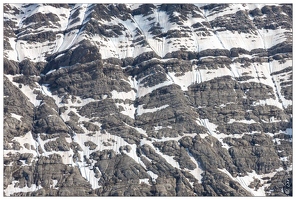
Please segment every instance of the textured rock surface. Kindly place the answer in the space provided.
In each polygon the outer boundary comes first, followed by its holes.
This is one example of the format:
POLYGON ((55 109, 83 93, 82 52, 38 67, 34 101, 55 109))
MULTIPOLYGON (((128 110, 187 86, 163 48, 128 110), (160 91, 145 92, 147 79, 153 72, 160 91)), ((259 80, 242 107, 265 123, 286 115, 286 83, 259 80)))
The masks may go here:
POLYGON ((3 58, 4 114, 3 126, 4 170, 3 188, 6 196, 292 196, 292 71, 292 4, 3 4, 4 12, 4 54, 3 58))

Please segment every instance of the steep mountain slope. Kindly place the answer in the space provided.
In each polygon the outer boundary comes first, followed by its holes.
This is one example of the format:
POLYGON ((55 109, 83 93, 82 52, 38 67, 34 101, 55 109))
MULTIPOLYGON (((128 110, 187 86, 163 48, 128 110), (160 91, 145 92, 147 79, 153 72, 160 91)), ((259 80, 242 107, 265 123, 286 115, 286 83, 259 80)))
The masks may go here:
POLYGON ((4 195, 9 196, 284 196, 293 194, 290 183, 292 179, 292 4, 48 4, 4 4, 4 186, 4 195))

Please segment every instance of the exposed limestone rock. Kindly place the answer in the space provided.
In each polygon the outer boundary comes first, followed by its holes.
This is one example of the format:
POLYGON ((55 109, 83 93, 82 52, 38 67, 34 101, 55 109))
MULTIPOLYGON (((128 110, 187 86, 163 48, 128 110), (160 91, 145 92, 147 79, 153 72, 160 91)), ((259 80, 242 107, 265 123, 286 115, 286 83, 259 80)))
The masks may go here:
POLYGON ((21 92, 19 88, 15 87, 4 75, 4 97, 5 95, 4 102, 4 116, 8 116, 4 118, 4 141, 7 139, 13 139, 13 137, 15 137, 23 135, 32 130, 33 126, 33 114, 34 116, 33 108, 34 108, 32 104, 26 96, 21 92), (21 119, 19 120, 10 116, 9 118, 9 113, 13 113, 21 116, 21 119))
POLYGON ((50 134, 60 132, 68 132, 69 129, 68 128, 65 123, 64 123, 60 117, 55 116, 51 115, 53 116, 48 116, 39 120, 38 119, 35 123, 35 131, 39 133, 46 133, 50 134))
POLYGON ((78 134, 83 133, 84 133, 84 131, 80 126, 80 125, 75 122, 71 120, 64 123, 71 128, 74 132, 78 134))
POLYGON ((99 145, 97 145, 93 142, 92 141, 88 141, 83 144, 87 147, 89 147, 90 151, 91 150, 97 149, 95 148, 99 145))
POLYGON ((167 141, 162 143, 158 142, 153 143, 153 145, 159 149, 162 152, 167 155, 172 156, 173 156, 176 161, 180 164, 180 168, 182 169, 186 168, 192 170, 196 168, 197 167, 191 160, 185 148, 179 146, 178 142, 176 141, 167 141))
POLYGON ((293 52, 292 43, 292 4, 254 5, 244 4, 4 4, 3 26, 4 64, 3 166, 3 184, 5 196, 196 196, 251 196, 257 194, 272 196, 292 196, 292 166, 293 162, 292 127, 293 52), (239 181, 245 178, 249 179, 247 185, 239 181))
POLYGON ((292 26, 290 18, 292 9, 290 4, 282 4, 284 5, 278 7, 276 6, 271 6, 267 5, 261 8, 261 12, 257 9, 250 11, 250 14, 254 16, 254 23, 257 28, 272 29, 276 29, 279 27, 281 27, 285 29, 289 28, 292 26))
POLYGON ((14 62, 16 61, 9 60, 6 58, 4 58, 3 61, 4 63, 3 64, 4 72, 3 70, 4 74, 10 74, 12 75, 19 74, 19 70, 18 63, 14 62))
POLYGON ((44 144, 44 148, 47 152, 54 151, 68 151, 70 150, 69 143, 68 144, 64 137, 60 137, 53 141, 50 141, 44 144))
POLYGON ((89 131, 99 131, 100 129, 100 127, 92 123, 88 122, 84 122, 86 121, 82 122, 85 128, 89 131))

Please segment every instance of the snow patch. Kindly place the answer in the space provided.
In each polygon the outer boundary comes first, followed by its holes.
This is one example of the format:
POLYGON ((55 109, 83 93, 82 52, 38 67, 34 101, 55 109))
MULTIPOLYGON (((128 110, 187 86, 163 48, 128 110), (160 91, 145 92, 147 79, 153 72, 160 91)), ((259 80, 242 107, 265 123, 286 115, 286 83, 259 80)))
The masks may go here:
POLYGON ((137 150, 137 145, 135 144, 129 144, 129 145, 131 148, 130 152, 128 152, 124 150, 127 155, 134 159, 137 163, 141 165, 145 168, 146 168, 146 167, 142 161, 141 161, 140 157, 137 156, 137 152, 136 148, 137 150))
POLYGON ((210 134, 205 133, 207 134, 199 134, 199 136, 203 139, 209 135, 210 134))
POLYGON ((132 127, 135 129, 140 133, 148 137, 148 136, 145 130, 141 128, 137 127, 132 127))
POLYGON ((101 187, 98 182, 101 179, 99 178, 94 177, 96 176, 93 170, 93 166, 90 166, 84 162, 78 162, 76 163, 78 166, 82 176, 87 179, 88 182, 92 185, 92 189, 100 188, 101 187))
POLYGON ((190 173, 197 179, 199 183, 202 183, 202 173, 205 172, 201 169, 200 165, 190 152, 189 153, 188 149, 186 149, 189 156, 192 162, 196 164, 194 165, 198 166, 194 169, 189 171, 191 172, 190 173))
POLYGON ((132 16, 131 19, 128 19, 124 21, 119 19, 120 18, 114 18, 110 19, 110 21, 101 20, 100 22, 106 25, 107 25, 111 26, 120 24, 124 26, 126 28, 123 33, 123 34, 116 37, 108 38, 110 37, 105 37, 101 35, 95 35, 91 38, 94 44, 95 44, 100 48, 100 52, 102 56, 103 60, 104 59, 111 57, 121 58, 130 57, 135 57, 145 52, 150 51, 151 51, 151 48, 147 47, 146 48, 139 44, 134 43, 133 41, 139 38, 137 29, 138 27, 133 18, 132 16))
POLYGON ((23 116, 15 114, 16 113, 11 113, 11 115, 12 117, 17 119, 17 120, 21 121, 21 119, 23 116))
POLYGON ((174 141, 178 141, 182 138, 188 136, 193 138, 194 137, 198 134, 195 133, 184 133, 181 137, 180 135, 176 137, 162 137, 161 139, 155 138, 151 138, 153 142, 162 142, 174 140, 174 141))
POLYGON ((155 126, 154 129, 156 131, 158 131, 162 129, 164 127, 160 126, 155 126))
POLYGON ((32 184, 31 187, 26 186, 22 188, 18 187, 15 187, 16 184, 20 182, 18 181, 12 181, 12 183, 8 185, 6 189, 4 189, 5 196, 10 196, 15 193, 24 192, 24 193, 29 192, 33 192, 38 190, 42 188, 40 185, 38 187, 36 184, 32 184))
POLYGON ((127 145, 131 147, 131 152, 127 153, 126 154, 133 158, 138 164, 139 162, 139 158, 136 154, 136 145, 134 144, 132 145, 124 141, 124 139, 120 137, 111 134, 107 132, 103 134, 99 132, 95 132, 92 136, 88 135, 90 132, 86 130, 86 134, 75 134, 73 138, 73 141, 79 143, 83 151, 79 153, 81 153, 81 159, 85 155, 88 157, 92 152, 106 150, 112 150, 118 154, 120 154, 120 147, 123 146, 127 145), (96 149, 92 150, 89 150, 89 147, 87 147, 83 144, 88 141, 91 141, 98 145, 96 149))
POLYGON ((262 48, 264 47, 268 49, 275 45, 285 41, 287 39, 284 33, 288 31, 284 29, 268 30, 264 29, 260 29, 258 30, 259 34, 256 34, 256 32, 252 33, 239 33, 236 31, 233 32, 228 30, 224 31, 217 31, 216 33, 219 37, 225 48, 229 50, 233 47, 247 49, 245 50, 250 51, 253 49, 262 48))
POLYGON ((50 188, 55 189, 59 188, 57 187, 56 186, 58 182, 58 180, 52 180, 52 184, 51 184, 50 188))
POLYGON ((134 119, 134 115, 136 111, 136 109, 133 104, 117 103, 115 103, 118 108, 119 108, 120 105, 124 110, 119 113, 121 113, 125 115, 130 117, 130 118, 134 119))
POLYGON ((252 102, 254 103, 250 106, 254 106, 263 105, 261 106, 270 105, 275 106, 281 109, 283 109, 282 104, 278 101, 274 99, 270 98, 269 99, 259 100, 255 102, 252 102))
POLYGON ((244 123, 249 124, 258 123, 252 119, 250 120, 241 120, 229 119, 231 120, 227 123, 230 124, 231 124, 235 122, 240 123, 244 123))
POLYGON ((198 125, 201 125, 207 128, 208 129, 208 133, 212 136, 216 138, 219 142, 221 142, 223 148, 226 148, 227 150, 231 147, 229 145, 223 142, 223 135, 219 134, 216 133, 216 131, 217 125, 216 125, 212 123, 210 123, 208 119, 198 119, 197 122, 198 125))
MULTIPOLYGON (((92 152, 106 150, 112 150, 118 154, 121 154, 120 147, 123 146, 127 145, 131 147, 131 148, 130 152, 122 151, 126 154, 132 158, 139 164, 146 168, 146 166, 145 166, 137 155, 136 150, 136 144, 131 145, 124 141, 123 138, 113 135, 107 132, 103 134, 99 132, 97 132, 91 136, 87 134, 89 133, 88 131, 84 134, 75 134, 73 138, 73 141, 78 143, 81 147, 84 150, 78 153, 80 153, 80 157, 83 158, 84 156, 89 157, 89 156, 92 152), (95 150, 91 150, 87 147, 83 144, 88 141, 91 141, 98 145, 95 150)), ((83 177, 84 177, 88 180, 89 180, 93 187, 94 188, 99 188, 98 183, 97 183, 99 179, 95 178, 94 172, 90 168, 90 167, 85 164, 85 162, 76 161, 76 165, 79 167, 83 177)))
POLYGON ((41 101, 36 99, 37 95, 38 94, 34 94, 34 90, 39 90, 35 88, 33 89, 32 89, 27 85, 20 84, 13 82, 13 77, 19 76, 21 75, 5 75, 13 84, 14 85, 20 89, 24 95, 26 95, 32 104, 36 107, 40 105, 41 101), (23 87, 19 88, 19 86, 20 85, 23 87))
POLYGON ((21 61, 25 59, 29 59, 34 62, 46 62, 46 54, 52 54, 55 46, 55 43, 50 42, 48 41, 41 43, 32 43, 22 40, 17 40, 15 47, 18 51, 18 60, 21 61))
POLYGON ((288 157, 280 157, 280 160, 286 162, 288 161, 288 157))
POLYGON ((36 151, 37 149, 36 150, 30 149, 25 148, 25 145, 23 144, 27 143, 34 146, 34 144, 37 145, 37 143, 33 138, 33 137, 30 130, 23 136, 18 137, 14 137, 13 141, 15 141, 19 143, 21 147, 20 150, 3 150, 4 152, 3 151, 4 156, 6 156, 11 153, 13 154, 18 153, 29 153, 33 154, 34 159, 37 155, 38 155, 36 151))
MULTIPOLYGON (((49 71, 44 75, 48 75, 56 71, 56 69, 54 69, 49 71)), ((60 56, 60 55, 59 54, 59 56, 60 56)))
POLYGON ((268 177, 272 177, 277 173, 275 172, 271 172, 273 173, 259 175, 254 171, 251 173, 246 173, 249 174, 243 177, 238 176, 234 178, 225 168, 223 169, 217 169, 224 173, 228 175, 232 180, 236 181, 245 189, 255 196, 266 196, 264 189, 268 187, 269 187, 270 184, 265 184, 257 190, 254 189, 256 188, 249 188, 250 183, 254 181, 255 178, 259 179, 261 183, 264 183, 264 180, 261 178, 268 177))
POLYGON ((135 100, 136 98, 136 92, 135 94, 134 90, 132 90, 128 92, 118 92, 114 90, 112 92, 111 90, 112 98, 115 99, 120 99, 124 100, 126 99, 135 100))
POLYGON ((63 164, 74 165, 72 156, 74 155, 73 150, 71 149, 68 151, 51 151, 49 152, 45 150, 44 145, 46 143, 51 140, 53 141, 57 139, 57 138, 52 139, 48 140, 45 140, 45 141, 40 138, 40 135, 38 135, 37 139, 37 143, 35 149, 36 147, 38 157, 39 155, 48 157, 50 155, 55 154, 59 154, 61 156, 63 164), (43 153, 41 154, 39 154, 38 149, 39 145, 43 153))
POLYGON ((291 136, 292 138, 293 134, 293 129, 291 128, 287 128, 285 132, 286 134, 291 136))
POLYGON ((147 172, 152 179, 153 182, 155 182, 158 177, 159 176, 151 171, 147 171, 147 172))
POLYGON ((18 61, 18 49, 16 47, 16 38, 10 38, 8 39, 10 44, 10 45, 12 49, 13 50, 4 50, 4 54, 7 58, 7 59, 15 61, 18 61))
POLYGON ((141 115, 145 113, 157 112, 158 111, 166 108, 170 106, 169 105, 165 105, 158 107, 150 109, 145 109, 144 110, 143 105, 139 105, 137 108, 137 115, 141 115))
POLYGON ((143 140, 142 138, 140 145, 142 145, 146 144, 153 148, 157 154, 158 154, 163 158, 170 164, 174 167, 180 169, 179 163, 175 160, 174 160, 172 156, 170 156, 166 155, 161 152, 160 151, 159 149, 155 148, 153 144, 152 145, 152 141, 150 141, 145 138, 143 140))
POLYGON ((149 184, 149 179, 147 178, 143 179, 140 179, 140 184, 143 183, 144 183, 151 186, 150 182, 149 184))
POLYGON ((138 89, 138 93, 137 91, 138 96, 137 97, 139 98, 144 96, 148 94, 157 89, 167 86, 172 84, 172 81, 170 80, 166 80, 168 81, 164 81, 164 82, 151 87, 143 87, 139 86, 138 89))

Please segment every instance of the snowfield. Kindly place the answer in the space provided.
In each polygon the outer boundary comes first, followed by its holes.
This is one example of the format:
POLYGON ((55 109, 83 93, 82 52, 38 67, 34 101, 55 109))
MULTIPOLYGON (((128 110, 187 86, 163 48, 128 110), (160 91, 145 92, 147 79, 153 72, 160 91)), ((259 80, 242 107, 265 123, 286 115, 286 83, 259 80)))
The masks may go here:
MULTIPOLYGON (((109 21, 101 20, 100 23, 111 26, 119 24, 125 26, 124 34, 109 38, 101 35, 94 35, 90 38, 94 45, 98 45, 103 59, 114 57, 118 58, 135 57, 145 52, 153 51, 162 58, 167 54, 176 51, 184 49, 188 51, 199 52, 208 49, 221 49, 242 48, 249 51, 253 49, 260 48, 268 49, 286 40, 288 36, 286 35, 287 30, 283 29, 269 30, 262 29, 252 33, 239 33, 236 31, 222 31, 214 32, 210 30, 208 35, 204 35, 194 29, 193 25, 204 21, 208 22, 221 16, 233 13, 234 10, 250 10, 257 7, 260 8, 265 4, 247 4, 245 7, 240 4, 232 4, 228 8, 219 12, 210 13, 206 10, 201 9, 203 18, 194 17, 190 14, 187 20, 183 22, 183 26, 170 22, 167 12, 154 10, 149 16, 138 15, 130 16, 130 19, 124 20, 113 18, 109 21), (157 37, 150 32, 151 24, 155 24, 161 28, 161 32, 165 33, 172 30, 178 31, 182 31, 186 30, 188 37, 175 38, 157 37), (140 32, 140 36, 144 37, 148 44, 145 48, 137 44, 135 45, 133 41, 139 38, 138 29, 140 32)), ((15 5, 25 13, 16 16, 5 13, 5 17, 9 19, 14 18, 19 27, 25 28, 22 22, 23 16, 31 16, 37 13, 47 14, 52 13, 59 17, 58 25, 53 28, 49 28, 33 30, 34 32, 47 31, 54 31, 58 32, 68 30, 72 30, 64 34, 57 33, 55 42, 45 42, 41 43, 37 42, 33 44, 27 42, 16 38, 10 38, 10 43, 13 50, 5 50, 4 52, 10 60, 21 61, 25 59, 30 59, 34 62, 45 61, 46 55, 64 51, 73 47, 83 40, 88 38, 85 33, 76 27, 87 23, 91 19, 87 16, 91 13, 91 5, 87 4, 77 4, 71 9, 63 8, 59 9, 49 6, 32 5, 27 8, 19 8, 18 4, 15 5), (71 17, 77 9, 79 13, 74 24, 70 22, 74 21, 71 17)), ((136 8, 140 4, 127 4, 131 8, 136 8)), ((174 15, 177 16, 181 13, 175 12, 174 15)))

